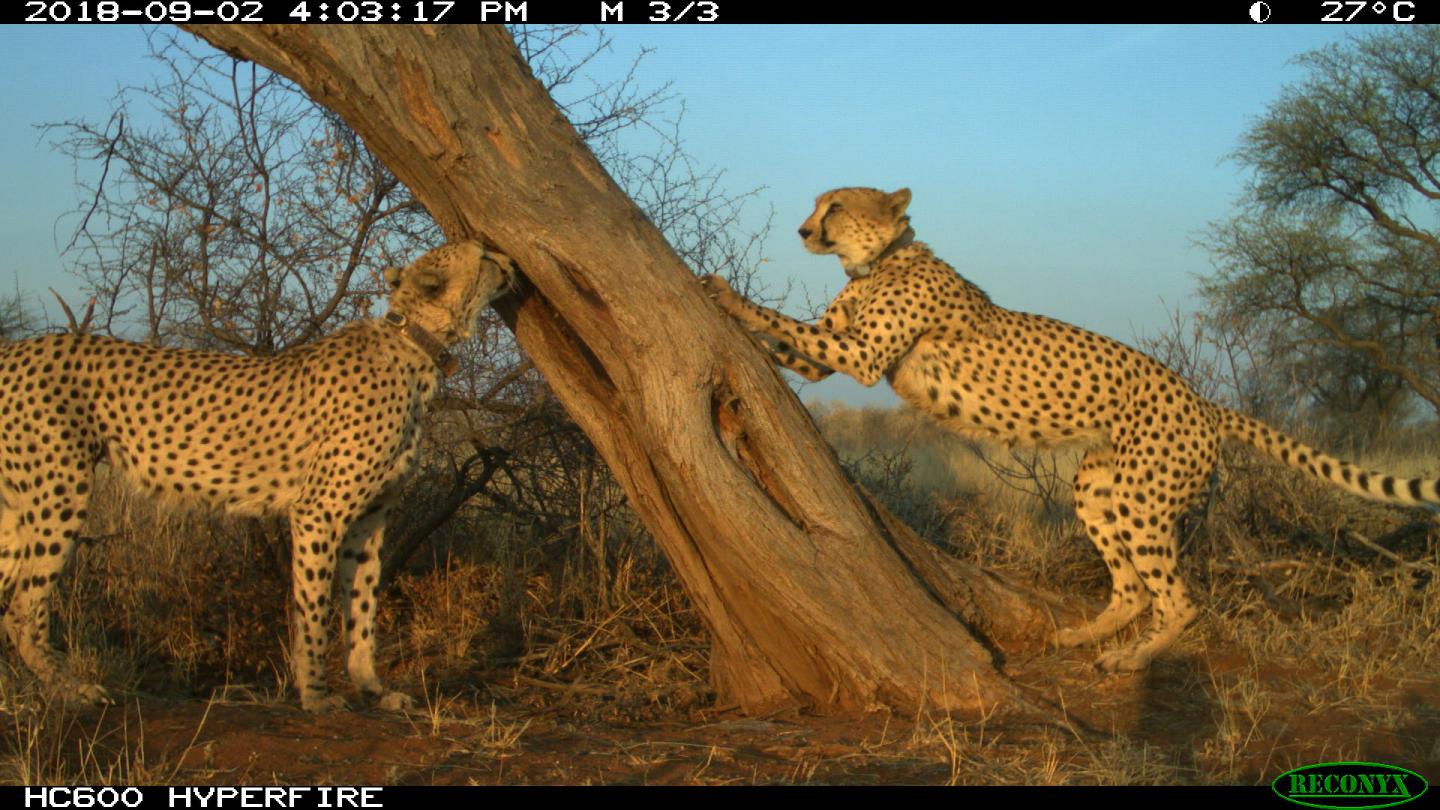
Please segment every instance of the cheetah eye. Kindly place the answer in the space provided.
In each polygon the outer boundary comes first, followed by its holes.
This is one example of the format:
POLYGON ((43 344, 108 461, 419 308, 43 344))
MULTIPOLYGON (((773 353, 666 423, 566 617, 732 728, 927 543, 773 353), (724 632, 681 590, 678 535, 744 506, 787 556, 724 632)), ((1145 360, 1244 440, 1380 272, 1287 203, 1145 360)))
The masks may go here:
POLYGON ((842 204, 838 202, 831 202, 827 208, 824 216, 827 216, 837 211, 843 210, 842 204))

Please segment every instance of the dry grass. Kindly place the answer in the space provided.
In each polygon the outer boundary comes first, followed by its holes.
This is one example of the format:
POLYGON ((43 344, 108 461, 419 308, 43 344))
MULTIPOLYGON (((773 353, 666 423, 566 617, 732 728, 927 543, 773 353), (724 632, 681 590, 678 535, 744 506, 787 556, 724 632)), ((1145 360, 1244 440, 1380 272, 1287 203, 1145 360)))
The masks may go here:
POLYGON ((13 670, 7 673, 0 700, 5 708, 5 724, 0 732, 10 748, 0 760, 0 783, 31 785, 163 785, 177 783, 185 759, 203 730, 209 709, 208 702, 189 740, 176 755, 158 757, 147 754, 145 720, 139 704, 103 708, 99 719, 69 710, 62 702, 47 700, 13 670))
MULTIPOLYGON (((666 564, 602 470, 544 481, 550 519, 518 521, 499 510, 467 507, 413 558, 382 600, 380 664, 393 682, 419 698, 420 709, 393 729, 403 749, 439 745, 446 763, 465 762, 460 783, 522 781, 737 783, 873 782, 1087 784, 1258 782, 1297 763, 1365 757, 1425 770, 1440 758, 1436 665, 1440 604, 1430 583, 1439 564, 1432 525, 1416 512, 1369 504, 1239 452, 1215 482, 1211 508, 1191 521, 1180 561, 1203 612, 1175 649, 1144 676, 1105 680, 1085 669, 1091 650, 1064 655, 1039 650, 1007 663, 1016 678, 1048 690, 1093 728, 1115 732, 1102 742, 1071 729, 1010 729, 990 719, 970 723, 934 710, 841 723, 800 718, 728 721, 714 704, 703 626, 666 564)), ((133 783, 284 778, 250 764, 208 770, 186 743, 205 723, 189 717, 157 755, 138 708, 183 695, 229 711, 295 714, 284 655, 288 552, 283 526, 195 514, 162 514, 144 500, 104 483, 98 491, 87 545, 61 590, 62 625, 76 675, 107 684, 132 707, 98 720, 46 703, 25 673, 12 669, 3 680, 0 781, 27 783, 133 783)), ((819 407, 817 421, 849 469, 913 527, 948 552, 1060 594, 1081 612, 1097 610, 1109 578, 1068 507, 1074 459, 978 450, 912 412, 819 407)), ((1355 459, 1404 474, 1440 474, 1431 447, 1355 459)), ((400 779, 406 770, 392 763, 374 779, 400 779)), ((438 779, 433 763, 409 779, 438 779)), ((356 724, 375 729, 373 717, 356 715, 356 724)))

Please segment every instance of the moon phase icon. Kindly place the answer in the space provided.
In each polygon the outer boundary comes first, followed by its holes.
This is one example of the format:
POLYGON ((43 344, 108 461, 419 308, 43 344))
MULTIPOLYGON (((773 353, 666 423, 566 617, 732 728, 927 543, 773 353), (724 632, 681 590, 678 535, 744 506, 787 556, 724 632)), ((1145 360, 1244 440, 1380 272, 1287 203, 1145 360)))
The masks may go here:
POLYGON ((1249 7, 1249 15, 1254 22, 1259 23, 1263 23, 1267 21, 1271 13, 1271 10, 1268 4, 1262 0, 1258 0, 1249 7))

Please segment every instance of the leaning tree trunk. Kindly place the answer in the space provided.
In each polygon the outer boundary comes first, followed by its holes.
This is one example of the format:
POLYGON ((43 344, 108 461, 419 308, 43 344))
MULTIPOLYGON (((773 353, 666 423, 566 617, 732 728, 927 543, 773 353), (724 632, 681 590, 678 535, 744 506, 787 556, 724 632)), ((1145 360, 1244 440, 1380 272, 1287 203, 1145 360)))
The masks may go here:
POLYGON ((880 703, 978 710, 1028 701, 995 669, 992 647, 976 637, 1033 636, 1044 622, 1032 604, 991 578, 935 554, 849 483, 813 423, 766 358, 707 298, 654 226, 612 181, 534 78, 503 27, 187 26, 217 47, 282 73, 344 119, 427 207, 451 240, 477 236, 516 260, 529 284, 499 306, 521 345, 606 461, 667 556, 713 635, 712 668, 719 698, 755 712, 799 704, 818 709, 860 710, 880 703))

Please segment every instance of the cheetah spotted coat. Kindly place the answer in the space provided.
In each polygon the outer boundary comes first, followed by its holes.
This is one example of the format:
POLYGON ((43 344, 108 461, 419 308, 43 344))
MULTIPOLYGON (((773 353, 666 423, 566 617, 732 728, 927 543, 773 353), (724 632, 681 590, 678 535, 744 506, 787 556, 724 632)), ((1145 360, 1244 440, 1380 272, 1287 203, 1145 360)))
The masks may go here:
POLYGON ((1217 461, 1221 440, 1246 442, 1278 461, 1363 496, 1402 504, 1440 504, 1440 480, 1398 478, 1364 470, 1313 449, 1256 420, 1202 399, 1184 379, 1153 359, 1114 340, 1053 319, 1001 308, 914 238, 906 212, 911 193, 848 187, 823 194, 799 232, 811 253, 837 255, 851 279, 815 324, 806 324, 740 298, 719 277, 701 279, 721 307, 766 342, 776 362, 814 381, 840 371, 868 386, 886 378, 900 397, 958 433, 1007 443, 1041 447, 1076 445, 1088 448, 1074 480, 1075 510, 1112 574, 1110 602, 1094 620, 1056 633, 1055 642, 1064 647, 1107 639, 1151 607, 1152 623, 1133 644, 1102 655, 1096 665, 1110 672, 1142 669, 1175 639, 1196 613, 1176 566, 1179 520, 1200 496, 1217 461))
POLYGON ((326 693, 324 670, 332 599, 344 601, 349 675, 354 686, 394 710, 410 704, 407 695, 386 692, 374 669, 374 621, 384 524, 398 487, 414 466, 423 409, 435 391, 443 349, 468 336, 481 308, 503 290, 514 269, 507 258, 467 241, 433 250, 405 268, 385 271, 392 290, 387 318, 354 322, 325 339, 266 358, 156 347, 85 334, 58 334, 0 346, 0 598, 5 598, 3 628, 30 670, 65 696, 91 703, 108 700, 103 688, 73 681, 51 643, 50 595, 87 517, 96 464, 103 460, 145 491, 219 506, 237 514, 287 514, 293 543, 292 666, 302 705, 310 711, 341 707, 344 700, 326 693))

